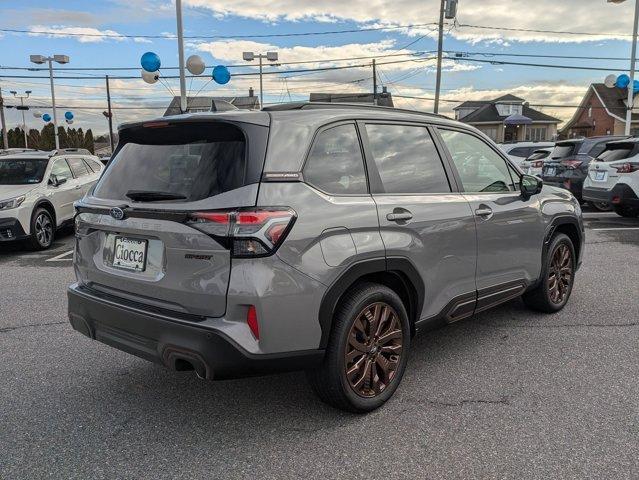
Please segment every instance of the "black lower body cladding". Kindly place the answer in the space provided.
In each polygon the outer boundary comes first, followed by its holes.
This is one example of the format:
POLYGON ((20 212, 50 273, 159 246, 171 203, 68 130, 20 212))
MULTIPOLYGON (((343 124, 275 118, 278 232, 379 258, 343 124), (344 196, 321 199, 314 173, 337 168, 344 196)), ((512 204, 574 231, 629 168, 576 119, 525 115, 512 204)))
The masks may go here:
POLYGON ((123 301, 116 301, 86 287, 75 284, 68 288, 69 319, 73 328, 88 337, 137 356, 175 370, 195 370, 199 376, 209 379, 225 379, 287 371, 303 370, 318 365, 322 360, 325 351, 319 350, 259 355, 247 352, 221 332, 200 326, 193 322, 171 317, 163 313, 144 311, 123 301))

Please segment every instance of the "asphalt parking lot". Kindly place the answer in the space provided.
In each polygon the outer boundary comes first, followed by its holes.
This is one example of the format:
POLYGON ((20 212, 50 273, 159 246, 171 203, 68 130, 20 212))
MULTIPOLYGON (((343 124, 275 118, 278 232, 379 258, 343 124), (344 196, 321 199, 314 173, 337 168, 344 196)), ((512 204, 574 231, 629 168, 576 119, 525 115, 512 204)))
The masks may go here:
POLYGON ((407 374, 395 396, 384 408, 365 416, 346 414, 323 405, 313 396, 301 373, 219 382, 200 381, 191 373, 175 373, 92 341, 72 330, 66 319, 66 286, 74 280, 71 266, 72 236, 68 231, 48 252, 35 253, 0 246, 0 478, 368 478, 638 478, 639 467, 639 220, 622 219, 614 214, 587 213, 587 250, 570 302, 562 312, 554 315, 531 314, 518 300, 459 323, 418 337, 413 346, 407 374))

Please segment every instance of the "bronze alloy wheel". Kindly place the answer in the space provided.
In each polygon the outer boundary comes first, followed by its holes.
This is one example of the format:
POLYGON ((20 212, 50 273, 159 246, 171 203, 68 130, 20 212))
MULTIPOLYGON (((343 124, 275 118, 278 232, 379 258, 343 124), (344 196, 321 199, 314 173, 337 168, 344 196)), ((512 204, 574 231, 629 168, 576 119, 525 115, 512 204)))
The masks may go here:
POLYGON ((395 377, 399 365, 402 352, 403 338, 403 332, 399 318, 395 310, 385 302, 377 302, 366 306, 356 318, 349 331, 345 353, 345 361, 346 377, 351 388, 360 396, 369 398, 376 396, 386 389, 395 377))
POLYGON ((573 268, 572 255, 569 247, 564 243, 560 243, 554 251, 549 269, 547 283, 550 300, 555 304, 561 304, 566 298, 569 292, 573 276, 573 268))

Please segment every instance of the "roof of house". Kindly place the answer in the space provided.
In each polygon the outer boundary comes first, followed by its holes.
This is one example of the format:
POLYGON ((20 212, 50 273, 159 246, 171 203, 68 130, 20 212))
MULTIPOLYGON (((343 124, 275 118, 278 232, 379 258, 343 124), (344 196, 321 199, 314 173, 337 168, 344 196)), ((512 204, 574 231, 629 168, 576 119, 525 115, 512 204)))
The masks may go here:
MULTIPOLYGON (((375 104, 374 93, 310 93, 309 102, 346 103, 364 103, 375 104)), ((386 92, 377 94, 377 105, 380 106, 392 107, 394 106, 391 93, 386 92)))
POLYGON ((455 107, 454 106, 454 110, 462 108, 475 108, 483 106, 488 104, 501 103, 523 103, 526 101, 519 97, 515 96, 511 94, 507 94, 502 96, 495 99, 489 100, 476 100, 466 101, 455 107))
MULTIPOLYGON (((588 102, 591 95, 596 94, 603 104, 607 113, 622 121, 625 121, 626 111, 627 89, 613 88, 606 87, 604 83, 593 83, 589 87, 580 104, 573 116, 560 131, 565 132, 572 128, 591 128, 592 125, 590 120, 582 121, 578 121, 580 114, 588 102)), ((639 121, 639 113, 632 113, 632 122, 639 121)))
MULTIPOLYGON (((234 106, 239 109, 259 109, 259 97, 253 96, 220 97, 198 96, 187 96, 187 112, 194 111, 215 111, 219 108, 214 108, 214 102, 226 102, 234 106)), ((164 116, 177 115, 181 113, 180 108, 180 96, 175 96, 172 100, 165 113, 164 116)))
MULTIPOLYGON (((501 123, 510 115, 500 115, 493 101, 487 102, 476 110, 460 119, 465 123, 473 123, 490 122, 501 123)), ((522 115, 529 118, 534 122, 544 122, 559 123, 561 120, 534 109, 524 103, 522 110, 522 115)))

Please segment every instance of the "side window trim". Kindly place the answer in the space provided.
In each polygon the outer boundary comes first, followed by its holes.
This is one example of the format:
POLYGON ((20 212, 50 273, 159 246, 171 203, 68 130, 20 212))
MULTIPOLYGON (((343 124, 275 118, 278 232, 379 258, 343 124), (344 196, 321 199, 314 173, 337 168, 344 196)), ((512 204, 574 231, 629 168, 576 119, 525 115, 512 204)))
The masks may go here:
POLYGON ((449 164, 449 160, 442 152, 439 136, 435 134, 432 125, 426 123, 395 120, 357 120, 357 123, 363 147, 366 167, 369 177, 370 194, 387 194, 384 187, 376 164, 375 163, 369 139, 365 127, 367 124, 388 125, 405 125, 425 128, 434 144, 444 171, 450 190, 449 192, 427 193, 396 193, 388 194, 397 196, 442 195, 449 195, 452 193, 459 193, 458 183, 449 164))
MULTIPOLYGON (((439 131, 441 130, 448 131, 453 131, 467 134, 476 138, 485 144, 505 162, 511 181, 515 185, 512 176, 511 169, 517 169, 504 152, 501 151, 483 138, 471 130, 454 126, 442 125, 436 125, 437 134, 445 150, 447 159, 454 171, 454 175, 459 187, 459 192, 465 192, 461 178, 450 153, 443 140, 439 131)), ((503 194, 512 194, 517 197, 521 193, 515 189, 514 191, 508 192, 500 192, 503 194)), ((497 192, 467 192, 472 194, 483 195, 493 194, 497 192)))
POLYGON ((300 181, 314 189, 326 195, 337 197, 369 197, 371 192, 368 175, 368 170, 362 143, 362 135, 355 120, 341 120, 332 123, 324 124, 316 130, 305 154, 304 160, 300 169, 300 181), (304 171, 306 167, 314 147, 318 138, 323 132, 342 125, 353 125, 357 136, 362 160, 366 183, 366 193, 360 193, 352 194, 346 193, 334 193, 328 192, 315 185, 307 180, 304 175, 304 171))

